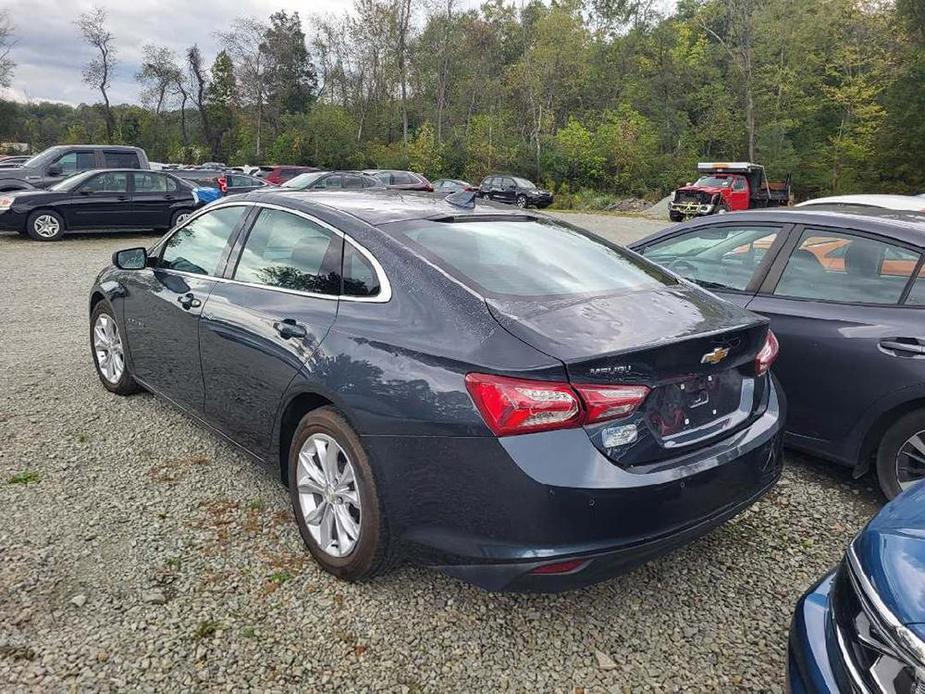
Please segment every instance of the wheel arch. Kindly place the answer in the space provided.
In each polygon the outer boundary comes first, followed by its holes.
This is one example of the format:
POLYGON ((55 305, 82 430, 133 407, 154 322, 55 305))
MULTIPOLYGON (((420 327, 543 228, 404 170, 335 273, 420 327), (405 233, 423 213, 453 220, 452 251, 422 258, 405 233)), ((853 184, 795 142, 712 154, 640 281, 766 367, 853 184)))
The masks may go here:
POLYGON ((296 393, 289 398, 278 417, 277 446, 280 479, 284 486, 288 486, 289 448, 299 422, 310 412, 322 407, 336 405, 332 400, 314 391, 302 391, 296 393))
POLYGON ((102 290, 98 289, 94 289, 91 295, 89 303, 89 311, 91 315, 95 309, 98 304, 106 299, 105 295, 102 290))
POLYGON ((866 472, 871 455, 875 454, 881 440, 888 429, 898 420, 911 412, 921 409, 925 409, 925 394, 895 405, 879 414, 867 429, 859 447, 855 467, 855 477, 866 472))

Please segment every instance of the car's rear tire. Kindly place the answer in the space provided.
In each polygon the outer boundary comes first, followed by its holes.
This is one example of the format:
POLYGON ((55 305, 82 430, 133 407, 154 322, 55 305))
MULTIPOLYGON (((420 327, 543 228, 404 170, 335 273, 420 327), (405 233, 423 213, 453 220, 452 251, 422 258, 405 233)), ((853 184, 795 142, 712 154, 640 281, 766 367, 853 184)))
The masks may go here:
POLYGON ((516 205, 520 208, 526 208, 528 205, 528 201, 525 195, 520 194, 516 198, 516 205))
POLYGON ((891 499, 913 484, 925 478, 925 410, 918 410, 904 416, 894 423, 884 434, 877 452, 877 476, 881 489, 886 497, 891 499))
POLYGON ((292 439, 289 452, 288 477, 291 503, 300 533, 311 554, 325 571, 348 581, 357 581, 371 578, 387 569, 389 564, 389 538, 384 510, 371 466, 358 436, 340 412, 331 406, 310 411, 300 422, 292 439))
POLYGON ((173 228, 184 222, 191 216, 192 212, 191 210, 187 210, 178 210, 174 212, 171 218, 171 224, 170 228, 173 228))
POLYGON ((26 234, 31 238, 38 241, 57 241, 62 238, 66 230, 64 220, 59 214, 51 210, 40 210, 31 214, 28 219, 26 225, 26 234))
POLYGON ((124 341, 110 305, 105 301, 100 301, 92 310, 90 324, 90 336, 91 350, 97 374, 104 387, 111 392, 125 396, 142 390, 130 373, 125 356, 124 341))

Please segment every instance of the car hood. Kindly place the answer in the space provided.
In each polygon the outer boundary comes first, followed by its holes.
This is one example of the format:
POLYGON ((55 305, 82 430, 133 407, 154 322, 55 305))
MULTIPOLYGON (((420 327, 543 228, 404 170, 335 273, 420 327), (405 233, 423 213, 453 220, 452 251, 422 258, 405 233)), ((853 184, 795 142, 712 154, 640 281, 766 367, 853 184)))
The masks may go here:
POLYGON ((754 314, 685 283, 680 283, 653 290, 635 291, 599 296, 559 299, 488 299, 488 305, 494 316, 507 330, 534 347, 567 363, 613 354, 674 343, 691 337, 721 332, 767 322, 754 314))
POLYGON ((24 204, 28 205, 36 201, 48 202, 68 197, 69 193, 65 191, 52 191, 41 189, 36 190, 28 190, 12 191, 2 194, 6 196, 14 197, 14 204, 24 204))
POLYGON ((25 180, 28 175, 35 175, 33 169, 20 166, 13 166, 15 167, 4 168, 0 168, 0 179, 10 179, 25 180))
POLYGON ((920 483, 899 496, 881 510, 859 535, 853 544, 855 555, 862 570, 885 605, 899 621, 908 626, 925 641, 925 555, 925 483, 920 483))
POLYGON ((724 191, 729 189, 724 187, 710 186, 685 186, 678 189, 678 191, 685 192, 702 192, 710 194, 722 193, 724 191))

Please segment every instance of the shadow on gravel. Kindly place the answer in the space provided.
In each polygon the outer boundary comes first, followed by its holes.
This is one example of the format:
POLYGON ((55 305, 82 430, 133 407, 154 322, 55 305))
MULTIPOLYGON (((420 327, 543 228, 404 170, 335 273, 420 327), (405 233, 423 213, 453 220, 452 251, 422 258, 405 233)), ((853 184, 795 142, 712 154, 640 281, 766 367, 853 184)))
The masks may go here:
POLYGON ((785 464, 799 470, 805 475, 822 484, 849 490, 856 496, 881 508, 887 501, 880 490, 875 474, 869 472, 858 478, 854 478, 852 469, 843 465, 787 449, 785 449, 785 464))

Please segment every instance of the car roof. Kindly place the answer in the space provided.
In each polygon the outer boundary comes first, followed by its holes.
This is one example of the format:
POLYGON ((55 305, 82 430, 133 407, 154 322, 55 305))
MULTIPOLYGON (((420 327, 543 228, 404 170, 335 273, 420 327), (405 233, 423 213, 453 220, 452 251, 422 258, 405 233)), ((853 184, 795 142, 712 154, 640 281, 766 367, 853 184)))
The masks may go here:
MULTIPOLYGON (((446 198, 426 193, 410 192, 384 188, 359 191, 294 191, 283 192, 278 188, 270 190, 258 190, 236 197, 236 199, 276 204, 309 213, 314 213, 332 210, 348 214, 373 226, 408 220, 470 216, 499 216, 524 217, 526 213, 518 208, 502 207, 478 201, 473 209, 451 204, 446 198)), ((527 212, 527 216, 542 216, 527 212)))
POLYGON ((655 239, 665 237, 681 231, 707 225, 734 223, 777 222, 783 224, 793 224, 829 226, 839 226, 880 235, 921 247, 925 247, 925 218, 905 216, 898 212, 892 215, 884 211, 874 215, 845 213, 826 210, 814 210, 810 207, 742 211, 720 216, 708 216, 673 225, 629 245, 633 247, 638 247, 655 239))
POLYGON ((826 197, 809 200, 797 205, 797 207, 809 207, 824 204, 845 204, 863 206, 881 207, 886 209, 925 212, 925 204, 920 197, 909 195, 887 194, 853 194, 826 197))

